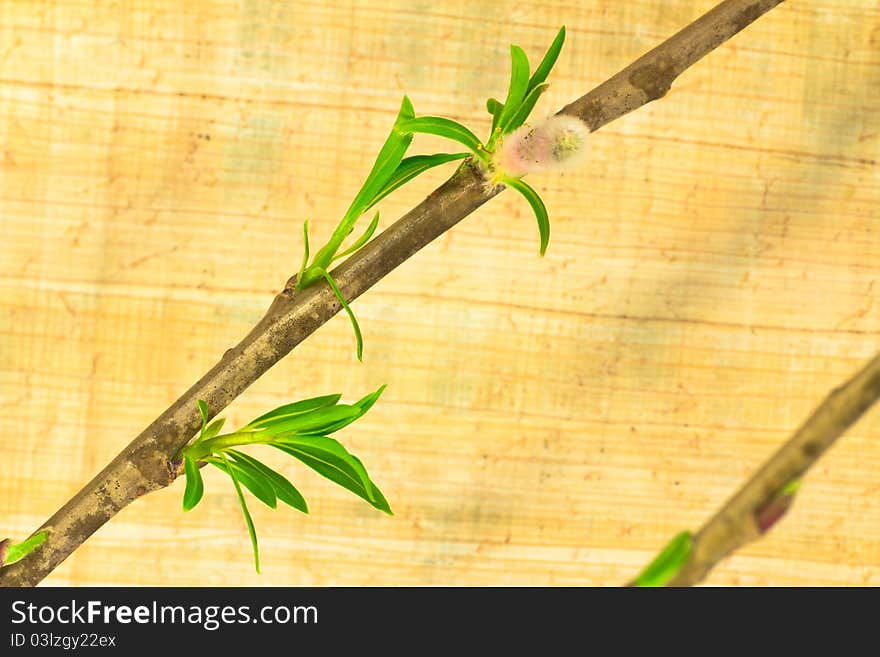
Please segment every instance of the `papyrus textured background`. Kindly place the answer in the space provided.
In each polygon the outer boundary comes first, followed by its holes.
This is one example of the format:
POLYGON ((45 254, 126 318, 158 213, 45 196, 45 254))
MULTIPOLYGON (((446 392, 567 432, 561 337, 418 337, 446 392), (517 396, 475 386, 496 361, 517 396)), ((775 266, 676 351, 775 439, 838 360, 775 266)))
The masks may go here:
MULTIPOLYGON (((57 585, 615 585, 628 581, 677 530, 698 527, 836 384, 855 372, 880 346, 880 13, 876 3, 853 0, 796 0, 778 7, 683 75, 667 97, 596 132, 587 164, 571 172, 530 178, 550 209, 553 237, 541 260, 535 222, 523 198, 505 192, 353 304, 366 334, 365 364, 357 364, 349 322, 338 316, 248 390, 225 414, 234 426, 286 400, 339 391, 351 400, 385 382, 389 389, 370 415, 338 436, 367 466, 397 514, 389 518, 303 467, 267 456, 304 491, 311 515, 251 505, 261 540, 263 575, 253 573, 249 543, 231 486, 219 471, 207 473, 207 497, 195 512, 181 512, 182 483, 138 501, 97 533, 45 581, 57 585)), ((315 243, 326 237, 358 188, 407 92, 419 113, 451 116, 486 133, 485 97, 504 94, 509 73, 508 44, 519 43, 535 63, 562 23, 569 37, 538 113, 548 113, 575 99, 712 6, 712 1, 377 2, 2 0, 0 15, 0 535, 25 537, 248 331, 301 260, 301 221, 309 217, 315 243)), ((725 562, 708 581, 720 585, 880 585, 880 408, 858 423, 808 477, 790 516, 766 537, 725 562)), ((421 179, 382 204, 385 227, 443 180, 449 169, 421 179)), ((442 142, 419 137, 412 152, 427 152, 442 142)))

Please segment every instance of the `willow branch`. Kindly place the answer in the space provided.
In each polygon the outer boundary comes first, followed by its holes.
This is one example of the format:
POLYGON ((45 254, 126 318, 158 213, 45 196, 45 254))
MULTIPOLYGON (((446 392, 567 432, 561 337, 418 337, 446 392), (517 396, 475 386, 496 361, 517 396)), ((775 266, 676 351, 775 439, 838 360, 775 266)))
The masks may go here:
MULTIPOLYGON (((201 426, 196 400, 205 399, 213 415, 219 412, 264 373, 341 309, 330 287, 323 282, 295 292, 293 278, 275 298, 264 317, 239 344, 226 352, 218 363, 155 420, 81 490, 40 527, 51 531, 45 543, 23 560, 0 570, 0 585, 36 585, 118 511, 142 495, 169 485, 177 475, 177 467, 171 460, 201 426)), ((580 117, 594 131, 613 120, 664 95, 680 73, 783 0, 727 0, 581 98, 559 111, 580 117)), ((346 300, 355 299, 417 251, 448 230, 499 192, 488 188, 478 170, 465 163, 446 183, 331 273, 346 300)))
POLYGON ((674 577, 668 582, 667 586, 692 586, 702 581, 713 567, 734 551, 761 536, 783 516, 793 502, 795 490, 787 491, 791 484, 799 480, 852 424, 856 422, 866 410, 880 398, 880 354, 845 384, 833 390, 795 433, 692 539, 690 556, 674 577))

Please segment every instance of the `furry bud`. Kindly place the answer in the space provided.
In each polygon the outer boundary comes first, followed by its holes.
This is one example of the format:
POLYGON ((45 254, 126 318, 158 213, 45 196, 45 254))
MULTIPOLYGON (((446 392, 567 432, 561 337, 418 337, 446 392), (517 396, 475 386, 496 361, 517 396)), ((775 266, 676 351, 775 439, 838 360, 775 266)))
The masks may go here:
POLYGON ((554 115, 535 126, 524 125, 504 137, 495 154, 495 167, 505 174, 518 177, 530 173, 569 168, 583 161, 586 154, 586 142, 590 131, 587 125, 578 118, 567 115, 554 115))

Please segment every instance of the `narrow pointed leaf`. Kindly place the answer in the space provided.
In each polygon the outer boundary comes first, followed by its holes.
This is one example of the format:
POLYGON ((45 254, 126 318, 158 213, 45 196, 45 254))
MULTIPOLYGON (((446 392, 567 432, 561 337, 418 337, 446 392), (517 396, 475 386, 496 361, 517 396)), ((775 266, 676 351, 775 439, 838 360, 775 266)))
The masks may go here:
POLYGON ((689 558, 692 546, 692 536, 690 532, 684 531, 676 535, 654 560, 645 568, 635 580, 634 585, 641 587, 652 587, 663 586, 676 575, 689 558))
POLYGON ((185 490, 183 498, 183 507, 184 511, 188 511, 194 508, 199 502, 203 496, 204 488, 203 480, 198 465, 195 460, 187 456, 184 456, 184 463, 186 482, 185 490))
POLYGON ((504 103, 504 107, 496 125, 505 126, 517 112, 526 95, 529 82, 529 65, 526 53, 519 46, 511 45, 511 56, 512 64, 510 84, 507 97, 504 103))
POLYGON ((324 425, 318 429, 307 431, 298 432, 299 434, 318 435, 327 435, 333 433, 350 424, 364 415, 374 404, 387 386, 383 384, 379 389, 367 395, 356 403, 352 404, 352 407, 360 409, 357 414, 340 420, 332 424, 324 425))
POLYGON ((336 254, 333 258, 334 261, 356 252, 360 248, 372 237, 378 225, 379 217, 379 212, 376 212, 371 222, 362 236, 343 251, 336 254))
POLYGON ((346 213, 346 217, 358 217, 365 212, 369 204, 397 168, 401 161, 413 138, 412 134, 401 126, 414 117, 414 111, 408 97, 404 96, 395 124, 377 157, 373 167, 365 182, 346 213))
POLYGON ((350 320, 355 334, 356 344, 356 354, 359 361, 363 362, 363 340, 360 328, 356 318, 353 312, 330 274, 322 268, 319 272, 325 279, 339 301, 350 320))
POLYGON ((206 457, 204 460, 213 465, 246 487, 258 499, 271 508, 277 508, 277 501, 275 493, 271 485, 264 481, 262 477, 247 466, 237 462, 226 459, 221 451, 219 460, 217 457, 206 457))
POLYGON ((9 565, 20 560, 32 552, 46 541, 48 537, 49 530, 41 530, 22 542, 8 546, 5 559, 0 566, 9 565))
POLYGON ((505 134, 511 132, 522 125, 528 118, 541 94, 546 90, 549 85, 545 84, 541 84, 531 90, 521 104, 519 109, 506 125, 502 126, 501 132, 505 134))
POLYGON ((220 418, 211 423, 203 432, 201 440, 208 440, 216 436, 221 430, 225 423, 225 418, 220 418))
POLYGON ((253 420, 246 426, 251 427, 258 427, 266 425, 270 420, 275 421, 284 418, 305 413, 314 410, 335 405, 341 398, 341 394, 334 394, 305 399, 289 404, 284 405, 264 414, 253 420))
POLYGON ((562 26, 558 32, 555 38, 544 57, 529 80, 527 93, 545 81, 556 62, 559 55, 565 39, 565 26, 562 26))
POLYGON ((297 279, 297 286, 303 281, 303 276, 307 267, 310 253, 309 248, 308 225, 308 220, 305 220, 303 226, 304 253, 297 279))
MULTIPOLYGON (((371 479, 369 480, 370 488, 370 492, 372 495, 372 500, 367 499, 374 507, 390 515, 394 515, 386 499, 381 491, 371 479)), ((358 457, 352 455, 352 459, 356 461, 365 472, 367 471, 358 457)))
POLYGON ((325 461, 293 448, 282 445, 274 445, 279 449, 296 458, 323 476, 360 497, 376 508, 388 514, 393 515, 387 500, 375 484, 370 480, 368 491, 359 479, 355 479, 325 461))
POLYGON ((201 429, 201 434, 203 435, 205 430, 208 419, 208 408, 206 402, 200 399, 197 402, 198 407, 201 417, 202 422, 201 429))
POLYGON ((492 116, 492 122, 489 139, 487 141, 487 148, 491 150, 494 145, 496 139, 500 134, 500 130, 497 129, 499 120, 504 109, 504 104, 494 98, 489 98, 487 101, 487 109, 492 116))
POLYGON ((400 127, 408 132, 430 134, 450 139, 462 144, 481 159, 485 159, 486 155, 482 143, 470 129, 455 121, 443 117, 429 116, 425 116, 403 121, 400 127))
POLYGON ((377 203, 383 198, 412 179, 432 168, 448 162, 463 159, 469 156, 469 152, 463 153, 424 155, 411 156, 403 159, 393 174, 386 182, 384 186, 369 203, 366 209, 368 209, 377 203))
POLYGON ((361 408, 361 415, 365 414, 376 402, 387 387, 387 384, 383 384, 375 391, 365 396, 353 405, 361 408))
POLYGON ((354 482, 358 483, 365 490, 369 492, 369 476, 360 461, 353 457, 337 440, 324 436, 292 436, 279 439, 274 443, 294 451, 299 455, 303 455, 323 462, 342 473, 354 482))
POLYGON ((525 197, 531 206, 535 214, 538 223, 540 238, 540 253, 543 257, 549 242, 550 226, 546 207, 537 192, 524 181, 520 178, 504 177, 503 182, 519 192, 525 197))
POLYGON ((292 507, 304 513, 308 513, 308 508, 305 499, 289 480, 279 473, 255 458, 236 450, 227 450, 233 459, 240 463, 248 463, 254 470, 259 472, 267 482, 271 484, 278 499, 292 507))
POLYGON ((316 409, 306 413, 267 420, 258 427, 260 437, 267 439, 280 435, 319 431, 342 420, 361 415, 360 407, 344 404, 338 404, 333 406, 316 409))
POLYGON ((256 572, 260 573, 259 560, 258 543, 255 528, 235 472, 229 466, 229 462, 225 455, 221 454, 220 456, 222 460, 221 466, 226 465, 226 471, 230 476, 233 482, 246 523, 252 544, 256 572))
POLYGON ((366 211, 369 201, 373 199, 399 165, 413 139, 412 133, 401 130, 400 123, 411 119, 414 115, 413 106, 405 95, 393 127, 377 157, 369 174, 328 242, 316 253, 311 266, 306 268, 298 284, 299 290, 312 284, 322 276, 322 270, 329 266, 346 237, 351 233, 358 218, 366 211))

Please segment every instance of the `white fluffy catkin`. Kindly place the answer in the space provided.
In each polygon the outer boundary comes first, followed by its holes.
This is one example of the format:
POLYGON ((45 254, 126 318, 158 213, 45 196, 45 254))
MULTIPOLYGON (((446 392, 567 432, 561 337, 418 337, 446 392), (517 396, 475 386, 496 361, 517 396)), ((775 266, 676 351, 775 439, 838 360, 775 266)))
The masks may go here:
POLYGON ((584 122, 574 116, 554 114, 535 126, 524 125, 507 135, 496 151, 494 160, 496 168, 505 174, 518 177, 530 173, 565 169, 577 165, 585 159, 587 149, 586 144, 590 130, 584 122))

